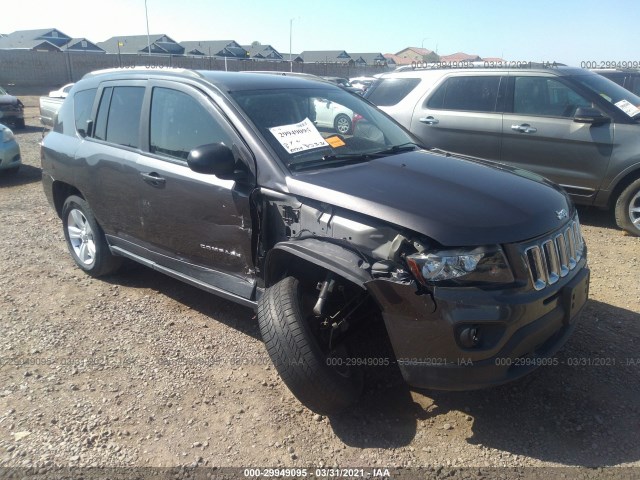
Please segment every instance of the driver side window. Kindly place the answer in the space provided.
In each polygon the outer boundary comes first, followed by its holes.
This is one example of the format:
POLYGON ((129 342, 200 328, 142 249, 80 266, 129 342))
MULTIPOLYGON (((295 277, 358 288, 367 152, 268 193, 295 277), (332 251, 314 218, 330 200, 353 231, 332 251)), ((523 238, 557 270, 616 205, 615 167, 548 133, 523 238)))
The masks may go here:
POLYGON ((592 107, 592 103, 570 88, 555 79, 544 77, 533 77, 528 76, 515 78, 513 112, 519 114, 572 118, 579 107, 592 107))
POLYGON ((214 143, 222 143, 231 148, 232 143, 223 128, 197 100, 184 92, 155 86, 152 93, 150 120, 150 152, 176 158, 182 160, 186 160, 191 150, 199 146, 214 143))

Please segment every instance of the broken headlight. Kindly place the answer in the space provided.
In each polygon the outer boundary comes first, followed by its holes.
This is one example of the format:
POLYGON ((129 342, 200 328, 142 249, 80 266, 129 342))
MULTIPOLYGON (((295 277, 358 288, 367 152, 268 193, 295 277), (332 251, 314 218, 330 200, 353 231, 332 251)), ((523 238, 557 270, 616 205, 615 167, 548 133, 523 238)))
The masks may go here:
POLYGON ((482 284, 510 283, 514 281, 512 272, 502 249, 498 246, 492 247, 480 247, 473 249, 464 249, 433 251, 428 251, 412 254, 405 257, 409 268, 417 280, 424 285, 432 284, 443 285, 448 283, 461 285, 482 284))

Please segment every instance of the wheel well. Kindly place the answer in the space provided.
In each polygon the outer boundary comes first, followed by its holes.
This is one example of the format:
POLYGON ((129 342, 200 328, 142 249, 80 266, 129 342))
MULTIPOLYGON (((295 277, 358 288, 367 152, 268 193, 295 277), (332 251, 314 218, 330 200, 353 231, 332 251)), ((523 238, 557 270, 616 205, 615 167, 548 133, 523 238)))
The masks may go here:
POLYGON ((71 185, 59 181, 55 181, 52 188, 53 190, 53 197, 55 209, 59 217, 62 215, 62 209, 65 201, 68 197, 72 195, 76 195, 84 199, 83 195, 81 194, 79 190, 71 185))
POLYGON ((612 192, 611 196, 609 198, 609 206, 611 207, 615 206, 616 203, 619 196, 625 188, 638 179, 640 179, 640 170, 636 170, 631 172, 625 177, 621 180, 617 184, 612 192))
POLYGON ((326 269, 290 253, 283 251, 276 250, 272 252, 265 276, 265 287, 269 287, 288 276, 293 276, 301 280, 316 281, 322 281, 326 275, 327 271, 326 269))

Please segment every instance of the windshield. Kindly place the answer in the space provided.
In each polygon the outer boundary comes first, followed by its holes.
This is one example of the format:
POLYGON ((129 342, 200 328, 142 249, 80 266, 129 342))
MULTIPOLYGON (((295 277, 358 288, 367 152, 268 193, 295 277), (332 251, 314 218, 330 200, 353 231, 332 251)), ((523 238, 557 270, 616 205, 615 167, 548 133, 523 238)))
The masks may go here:
POLYGON ((312 168, 323 168, 370 160, 377 156, 394 154, 404 150, 416 148, 413 138, 398 125, 364 100, 343 90, 335 88, 310 88, 306 89, 282 89, 235 92, 231 94, 287 167, 294 171, 312 168))
POLYGON ((581 84, 617 107, 631 117, 637 117, 640 113, 640 98, 628 90, 622 87, 611 80, 596 74, 590 75, 576 75, 574 78, 581 84))

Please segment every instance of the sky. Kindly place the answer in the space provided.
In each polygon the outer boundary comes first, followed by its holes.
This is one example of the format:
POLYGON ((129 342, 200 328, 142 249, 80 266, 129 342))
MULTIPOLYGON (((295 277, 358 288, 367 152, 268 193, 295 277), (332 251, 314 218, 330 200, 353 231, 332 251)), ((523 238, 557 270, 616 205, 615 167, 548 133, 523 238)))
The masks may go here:
MULTIPOLYGON (((640 62, 640 0, 532 0, 528 1, 502 0, 329 0, 306 2, 302 0, 224 0, 147 0, 149 29, 152 34, 167 34, 176 41, 201 40, 234 40, 243 45, 256 41, 271 45, 281 53, 289 53, 290 34, 294 54, 306 50, 342 50, 353 53, 370 52, 395 53, 409 46, 429 48, 442 55, 463 52, 484 57, 498 57, 513 61, 556 62, 579 66, 584 62, 628 61, 640 62)), ((146 33, 145 0, 4 0, 0 15, 0 33, 10 33, 17 30, 55 28, 72 37, 85 37, 96 43, 117 35, 137 35, 146 33)))

